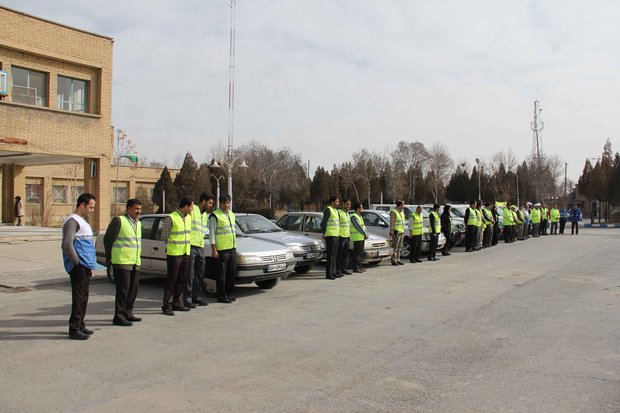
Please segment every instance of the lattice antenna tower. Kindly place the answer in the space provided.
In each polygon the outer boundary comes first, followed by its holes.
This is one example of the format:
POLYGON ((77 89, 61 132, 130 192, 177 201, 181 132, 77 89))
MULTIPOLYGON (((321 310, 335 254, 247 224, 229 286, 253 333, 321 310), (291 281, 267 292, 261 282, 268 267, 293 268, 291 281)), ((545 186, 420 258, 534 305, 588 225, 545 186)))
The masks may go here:
POLYGON ((531 124, 531 128, 533 132, 533 143, 532 152, 534 157, 539 164, 542 159, 543 152, 542 151, 542 138, 541 133, 544 128, 544 123, 541 119, 540 112, 542 112, 542 108, 540 107, 540 103, 537 99, 534 103, 534 118, 531 124))

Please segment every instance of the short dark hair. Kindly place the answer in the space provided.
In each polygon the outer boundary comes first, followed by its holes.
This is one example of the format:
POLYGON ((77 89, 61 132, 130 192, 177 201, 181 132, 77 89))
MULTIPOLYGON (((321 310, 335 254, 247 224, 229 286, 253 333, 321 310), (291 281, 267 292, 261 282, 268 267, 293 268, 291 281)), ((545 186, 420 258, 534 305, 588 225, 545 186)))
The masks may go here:
POLYGON ((433 205, 433 208, 434 210, 440 208, 440 205, 436 203, 433 205))
POLYGON ((361 206, 362 208, 362 203, 360 202, 355 202, 352 206, 353 210, 357 211, 361 206))
POLYGON ((78 207, 83 203, 87 205, 89 204, 91 200, 96 200, 96 196, 94 194, 85 192, 87 193, 83 193, 77 198, 76 207, 78 207))
POLYGON ((142 203, 139 199, 135 198, 131 199, 129 199, 126 204, 126 209, 128 209, 134 206, 135 205, 142 205, 142 203))
POLYGON ((208 192, 203 192, 202 194, 201 192, 199 199, 199 203, 200 203, 205 200, 207 201, 210 200, 215 200, 215 196, 212 193, 208 192))
POLYGON ((179 202, 179 208, 182 208, 186 206, 191 205, 194 201, 192 197, 190 196, 186 196, 182 198, 181 199, 179 202))
POLYGON ((397 207, 401 205, 404 205, 404 201, 400 200, 398 200, 397 199, 396 204, 397 207))
POLYGON ((332 195, 331 197, 330 195, 329 202, 330 204, 336 201, 337 200, 339 200, 339 197, 336 195, 332 195))
POLYGON ((232 198, 231 197, 229 194, 222 194, 221 196, 220 194, 219 201, 220 203, 225 202, 231 201, 232 198))
POLYGON ((15 196, 15 200, 17 201, 21 201, 21 196, 15 196))
POLYGON ((350 199, 346 197, 343 197, 341 201, 343 203, 347 203, 345 202, 350 201, 350 199))

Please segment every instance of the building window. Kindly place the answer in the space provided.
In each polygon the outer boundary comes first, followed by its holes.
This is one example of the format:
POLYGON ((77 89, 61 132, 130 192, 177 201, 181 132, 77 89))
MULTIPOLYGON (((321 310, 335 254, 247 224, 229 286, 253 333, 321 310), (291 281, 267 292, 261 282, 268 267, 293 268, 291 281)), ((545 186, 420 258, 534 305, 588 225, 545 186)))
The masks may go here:
POLYGON ((41 203, 42 184, 26 184, 25 187, 25 194, 26 202, 29 203, 41 203))
POLYGON ((113 203, 120 204, 125 204, 127 201, 127 187, 113 187, 112 190, 112 195, 113 203))
POLYGON ((11 98, 13 102, 39 106, 47 106, 48 75, 45 73, 17 67, 12 67, 12 93, 11 98))
POLYGON ((81 80, 58 76, 57 89, 58 109, 69 111, 81 112, 85 113, 88 112, 88 104, 87 106, 88 98, 88 82, 81 80))
POLYGON ((68 200, 67 195, 67 186, 63 185, 52 185, 52 195, 53 203, 61 203, 65 204, 68 200))

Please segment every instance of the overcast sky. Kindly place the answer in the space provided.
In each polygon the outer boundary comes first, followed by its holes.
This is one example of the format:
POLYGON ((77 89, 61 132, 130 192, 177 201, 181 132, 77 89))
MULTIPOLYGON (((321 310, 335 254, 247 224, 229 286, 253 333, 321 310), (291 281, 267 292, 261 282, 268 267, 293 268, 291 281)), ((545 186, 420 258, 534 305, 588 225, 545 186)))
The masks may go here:
MULTIPOLYGON (((380 151, 388 150, 401 140, 418 140, 429 146, 436 140, 445 143, 455 161, 487 157, 496 151, 511 149, 520 161, 532 151, 533 100, 541 101, 543 125, 542 139, 544 152, 558 155, 568 163, 569 179, 577 180, 586 157, 599 157, 605 140, 610 138, 615 152, 620 148, 620 53, 620 4, 616 1, 529 0, 431 1, 403 0, 237 0, 235 147, 256 139, 274 149, 288 146, 310 164, 311 175, 319 164, 325 167, 351 159, 351 154, 362 148, 380 151)), ((2 0, 3 5, 34 15, 114 38, 113 125, 122 128, 137 145, 138 156, 172 164, 189 149, 199 163, 211 158, 214 147, 227 145, 230 0, 89 0, 2 0)))

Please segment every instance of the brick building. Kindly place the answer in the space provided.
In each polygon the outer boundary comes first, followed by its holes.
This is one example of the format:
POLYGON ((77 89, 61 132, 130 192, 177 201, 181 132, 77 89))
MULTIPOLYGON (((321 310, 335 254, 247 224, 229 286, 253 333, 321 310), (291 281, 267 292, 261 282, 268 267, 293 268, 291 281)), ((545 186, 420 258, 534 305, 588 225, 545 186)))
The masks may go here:
MULTIPOLYGON (((12 222, 14 218, 13 203, 16 195, 26 198, 26 173, 31 166, 45 167, 50 165, 82 163, 80 170, 81 185, 74 185, 97 195, 97 208, 90 224, 96 229, 106 228, 111 213, 112 195, 113 128, 111 119, 113 39, 66 26, 0 6, 0 22, 3 28, 0 32, 0 161, 2 180, 2 222, 12 222)), ((53 190, 53 178, 40 174, 42 188, 53 190)))

